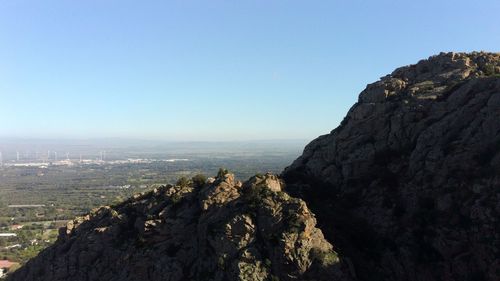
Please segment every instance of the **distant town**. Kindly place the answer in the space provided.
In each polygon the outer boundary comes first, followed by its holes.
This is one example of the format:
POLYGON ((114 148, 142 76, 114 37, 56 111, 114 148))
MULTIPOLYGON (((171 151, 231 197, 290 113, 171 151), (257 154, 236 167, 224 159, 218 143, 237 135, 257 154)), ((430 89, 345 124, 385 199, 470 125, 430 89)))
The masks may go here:
POLYGON ((34 153, 34 158, 32 152, 27 152, 21 157, 19 152, 16 152, 16 158, 8 161, 4 161, 2 152, 0 150, 0 166, 9 167, 33 167, 46 168, 49 166, 61 166, 84 165, 101 165, 105 164, 110 165, 151 163, 157 161, 173 162, 180 161, 189 161, 189 159, 151 159, 131 158, 120 160, 106 160, 106 151, 99 151, 99 157, 91 158, 86 158, 81 154, 79 154, 78 158, 70 158, 70 153, 65 153, 65 158, 62 159, 58 158, 58 153, 54 151, 55 152, 48 151, 46 155, 42 156, 37 152, 34 153))

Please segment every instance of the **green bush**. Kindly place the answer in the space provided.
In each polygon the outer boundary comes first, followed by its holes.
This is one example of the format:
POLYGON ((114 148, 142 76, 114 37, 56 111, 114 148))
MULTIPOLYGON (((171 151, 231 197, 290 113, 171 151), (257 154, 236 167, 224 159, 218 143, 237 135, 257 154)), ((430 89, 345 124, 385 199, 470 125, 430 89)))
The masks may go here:
POLYGON ((183 198, 182 194, 179 192, 177 192, 173 194, 170 199, 171 199, 171 201, 173 205, 178 205, 176 204, 180 203, 183 198))
POLYGON ((490 76, 495 75, 495 66, 491 64, 487 64, 482 68, 483 72, 486 76, 490 76))
POLYGON ((227 174, 230 172, 226 169, 222 168, 220 168, 217 174, 217 178, 222 178, 227 174))
POLYGON ((323 267, 327 267, 332 265, 338 263, 340 260, 337 254, 337 253, 332 250, 327 251, 323 251, 318 249, 314 249, 311 253, 313 259, 317 260, 323 267))
POLYGON ((178 179, 176 183, 177 186, 185 187, 189 185, 190 182, 189 181, 186 177, 182 177, 178 179))
POLYGON ((205 175, 201 174, 197 174, 190 180, 193 182, 193 186, 196 188, 200 188, 204 186, 207 180, 207 177, 205 175))

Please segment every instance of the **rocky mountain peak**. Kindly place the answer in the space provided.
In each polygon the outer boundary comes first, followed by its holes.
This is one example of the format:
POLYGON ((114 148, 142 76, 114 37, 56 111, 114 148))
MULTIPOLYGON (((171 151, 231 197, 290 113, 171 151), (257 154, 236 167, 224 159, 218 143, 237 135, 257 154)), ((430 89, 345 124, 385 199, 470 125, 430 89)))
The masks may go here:
POLYGON ((476 52, 472 53, 442 53, 412 65, 396 69, 393 73, 370 85, 360 94, 359 100, 350 110, 340 126, 327 135, 321 136, 307 145, 303 153, 283 174, 289 193, 304 199, 318 216, 319 224, 328 239, 338 247, 341 257, 352 260, 358 279, 364 280, 500 280, 500 238, 498 234, 500 202, 500 54, 476 52))
POLYGON ((500 54, 474 52, 470 53, 442 53, 412 65, 403 67, 367 86, 340 125, 328 134, 319 137, 306 146, 302 155, 284 171, 280 177, 271 174, 257 175, 242 183, 224 170, 203 184, 186 181, 137 195, 118 205, 103 207, 70 222, 61 231, 57 242, 10 276, 10 280, 36 281, 89 280, 273 280, 322 280, 497 281, 500 277, 500 54))
POLYGON ((437 55, 421 61, 416 64, 399 68, 383 78, 379 81, 369 85, 360 95, 360 102, 368 103, 377 102, 383 102, 387 99, 393 98, 402 99, 408 98, 425 99, 436 99, 440 97, 444 94, 451 88, 464 80, 489 76, 500 75, 500 54, 496 53, 475 52, 473 53, 456 53, 450 52, 437 55))

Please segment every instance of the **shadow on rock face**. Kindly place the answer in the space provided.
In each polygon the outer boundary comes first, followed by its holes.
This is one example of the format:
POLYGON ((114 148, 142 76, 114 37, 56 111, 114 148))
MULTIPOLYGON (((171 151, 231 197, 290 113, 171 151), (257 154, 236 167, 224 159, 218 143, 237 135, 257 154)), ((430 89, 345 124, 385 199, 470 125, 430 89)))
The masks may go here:
POLYGON ((312 141, 297 160, 283 172, 287 192, 305 200, 318 217, 318 226, 335 246, 341 256, 351 261, 359 280, 500 280, 499 240, 498 233, 500 170, 500 54, 476 53, 443 53, 413 65, 400 68, 365 89, 340 126, 329 134, 312 141))

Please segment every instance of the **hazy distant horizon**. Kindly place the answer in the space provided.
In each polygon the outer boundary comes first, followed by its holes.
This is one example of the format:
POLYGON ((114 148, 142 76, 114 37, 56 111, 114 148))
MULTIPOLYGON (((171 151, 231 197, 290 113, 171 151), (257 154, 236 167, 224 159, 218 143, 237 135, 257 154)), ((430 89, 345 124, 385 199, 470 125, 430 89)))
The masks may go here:
POLYGON ((57 152, 61 155, 68 152, 72 152, 75 158, 75 152, 87 151, 97 156, 102 151, 125 151, 129 150, 158 153, 165 152, 177 154, 181 153, 196 154, 202 154, 219 152, 224 153, 255 152, 263 153, 288 152, 297 152, 297 156, 311 140, 301 139, 263 140, 215 141, 184 141, 162 140, 127 139, 123 138, 65 139, 36 139, 4 138, 0 137, 0 153, 3 153, 4 160, 9 157, 13 160, 17 152, 22 156, 28 154, 33 155, 37 154, 42 155, 57 152))
POLYGON ((192 158, 229 156, 239 158, 255 155, 277 156, 281 157, 286 156, 291 160, 297 158, 310 140, 258 140, 236 141, 181 141, 151 140, 109 138, 105 139, 34 139, 0 138, 0 164, 7 161, 21 162, 44 161, 50 159, 55 160, 59 155, 59 160, 66 159, 76 160, 81 159, 93 159, 101 157, 103 152, 110 159, 143 158, 166 159, 192 158))
POLYGON ((0 137, 0 145, 3 143, 14 142, 18 143, 23 142, 29 143, 33 142, 56 143, 69 143, 76 142, 97 143, 101 142, 106 143, 118 143, 122 142, 129 143, 162 143, 166 144, 173 143, 177 144, 182 143, 192 144, 201 143, 277 143, 285 143, 308 142, 312 141, 313 139, 302 138, 262 139, 240 139, 218 140, 213 140, 209 139, 205 140, 192 140, 188 139, 184 140, 168 139, 151 139, 136 137, 138 138, 130 137, 109 137, 75 138, 68 137, 54 138, 32 137, 1 136, 0 137))
POLYGON ((455 1, 282 1, 153 1, 146 3, 125 0, 51 1, 0 1, 0 135, 21 138, 64 138, 109 137, 185 141, 229 141, 267 139, 313 139, 336 128, 366 85, 392 72, 395 68, 413 63, 443 51, 499 51, 500 36, 495 36, 500 25, 500 1, 487 0, 465 5, 455 1))

